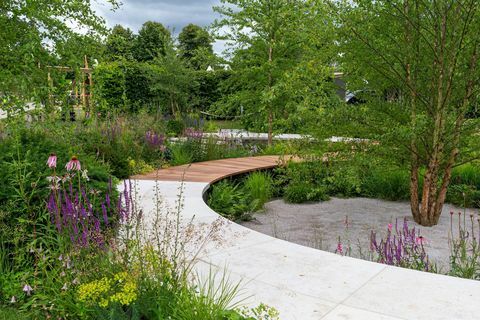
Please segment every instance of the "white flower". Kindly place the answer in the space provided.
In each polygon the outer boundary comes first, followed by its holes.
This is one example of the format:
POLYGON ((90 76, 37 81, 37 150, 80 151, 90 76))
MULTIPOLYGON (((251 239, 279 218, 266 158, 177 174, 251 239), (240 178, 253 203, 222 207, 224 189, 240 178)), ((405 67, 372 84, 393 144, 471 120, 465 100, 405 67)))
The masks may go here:
POLYGON ((88 172, 88 170, 86 169, 82 171, 82 178, 83 178, 87 181, 89 181, 88 172))
POLYGON ((10 303, 14 304, 12 303, 16 303, 16 297, 14 296, 12 296, 10 302, 10 303))
POLYGON ((64 284, 61 289, 61 290, 66 291, 68 288, 67 284, 65 282, 64 284))
POLYGON ((23 288, 23 292, 24 292, 29 296, 30 296, 32 291, 33 291, 33 289, 30 285, 26 284, 25 284, 23 288))

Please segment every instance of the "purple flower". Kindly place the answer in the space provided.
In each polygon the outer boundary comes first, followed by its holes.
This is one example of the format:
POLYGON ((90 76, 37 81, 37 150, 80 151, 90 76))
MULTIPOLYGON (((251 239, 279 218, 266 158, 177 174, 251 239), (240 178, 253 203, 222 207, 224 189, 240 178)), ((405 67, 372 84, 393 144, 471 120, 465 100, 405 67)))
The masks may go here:
POLYGON ((25 284, 23 288, 23 292, 24 292, 29 296, 30 296, 33 290, 33 289, 29 284, 25 284))

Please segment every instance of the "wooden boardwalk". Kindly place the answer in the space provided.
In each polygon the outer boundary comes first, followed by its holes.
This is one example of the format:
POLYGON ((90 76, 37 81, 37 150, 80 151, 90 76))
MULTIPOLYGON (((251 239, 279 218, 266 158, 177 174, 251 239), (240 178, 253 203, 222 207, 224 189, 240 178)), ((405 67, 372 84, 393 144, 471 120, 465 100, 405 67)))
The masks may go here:
POLYGON ((260 156, 256 157, 236 158, 217 160, 202 162, 156 170, 156 171, 146 174, 133 176, 132 179, 141 180, 181 181, 190 182, 198 182, 213 183, 227 177, 258 170, 268 169, 273 168, 293 158, 290 156, 260 156))

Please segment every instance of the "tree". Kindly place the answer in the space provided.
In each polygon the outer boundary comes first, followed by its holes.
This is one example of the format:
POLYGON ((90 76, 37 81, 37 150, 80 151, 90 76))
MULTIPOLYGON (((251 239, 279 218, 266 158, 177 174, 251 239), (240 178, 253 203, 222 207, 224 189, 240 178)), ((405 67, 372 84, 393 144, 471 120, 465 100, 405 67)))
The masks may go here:
POLYGON ((163 101, 164 105, 167 105, 173 115, 178 116, 190 106, 195 104, 194 98, 191 94, 197 85, 192 70, 185 67, 173 47, 173 43, 166 46, 165 54, 156 58, 153 63, 156 70, 154 78, 152 82, 152 91, 163 101))
POLYGON ((135 43, 134 49, 134 53, 136 60, 142 62, 151 61, 155 59, 158 55, 164 56, 166 54, 167 46, 171 44, 171 36, 169 31, 160 23, 151 21, 146 21, 142 26, 137 36, 135 43))
POLYGON ((115 25, 112 29, 108 36, 106 40, 105 49, 105 58, 109 61, 114 61, 124 59, 129 61, 133 60, 133 47, 135 40, 135 36, 131 30, 120 25, 115 25))
MULTIPOLYGON (((0 62, 2 70, 0 77, 0 94, 12 97, 30 99, 47 79, 45 65, 52 62, 56 59, 51 53, 51 48, 56 46, 57 42, 64 41, 73 35, 75 31, 72 26, 90 33, 101 33, 105 31, 103 20, 95 15, 91 7, 91 2, 86 0, 60 1, 41 0, 31 1, 8 0, 0 2, 0 62)), ((118 4, 116 0, 105 0, 116 8, 118 4)))
POLYGON ((285 82, 291 73, 299 64, 308 60, 306 47, 311 43, 316 43, 315 37, 324 38, 318 33, 324 33, 326 28, 320 24, 314 23, 317 27, 312 34, 309 24, 315 21, 325 22, 327 18, 323 14, 322 3, 318 1, 270 0, 222 0, 223 5, 214 9, 224 17, 215 23, 217 33, 224 29, 229 30, 222 38, 234 42, 232 65, 233 73, 229 83, 232 92, 225 104, 226 107, 245 110, 251 117, 246 119, 252 123, 267 124, 268 136, 268 141, 271 145, 275 121, 290 116, 289 107, 295 107, 292 96, 283 90, 285 82))
POLYGON ((194 24, 189 24, 183 28, 178 37, 179 45, 179 53, 181 57, 187 64, 189 66, 197 70, 204 68, 206 64, 213 59, 212 39, 208 31, 194 24))
POLYGON ((389 1, 357 0, 331 3, 333 10, 340 13, 338 24, 344 28, 343 49, 343 64, 346 73, 351 75, 350 82, 353 88, 362 89, 367 85, 377 98, 371 97, 372 102, 366 107, 367 117, 361 121, 376 131, 376 138, 399 159, 406 160, 410 163, 410 194, 411 210, 415 221, 424 226, 432 226, 437 224, 444 204, 453 169, 456 164, 469 161, 476 150, 464 147, 475 140, 471 134, 478 134, 478 120, 467 119, 466 114, 471 108, 480 86, 478 65, 480 38, 478 31, 480 24, 480 3, 475 0, 448 1, 400 0, 389 1))

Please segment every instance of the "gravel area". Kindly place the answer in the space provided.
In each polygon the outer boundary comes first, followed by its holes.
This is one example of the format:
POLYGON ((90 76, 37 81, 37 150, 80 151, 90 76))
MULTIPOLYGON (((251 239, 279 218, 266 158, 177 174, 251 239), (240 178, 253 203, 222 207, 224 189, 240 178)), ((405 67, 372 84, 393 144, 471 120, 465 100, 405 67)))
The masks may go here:
MULTIPOLYGON (((350 241, 353 257, 360 257, 359 247, 368 251, 370 234, 371 230, 375 230, 379 236, 385 234, 389 223, 403 223, 404 218, 408 219, 410 228, 414 226, 420 229, 420 233, 426 240, 426 251, 431 261, 435 261, 442 270, 447 266, 450 252, 449 243, 451 211, 455 211, 454 220, 453 236, 458 236, 458 212, 462 212, 461 221, 463 226, 464 209, 449 205, 445 205, 439 224, 434 227, 422 227, 413 222, 408 202, 396 202, 364 198, 351 198, 347 199, 333 198, 328 201, 316 203, 298 204, 288 204, 281 200, 274 200, 266 204, 264 213, 257 213, 254 220, 240 223, 244 226, 262 233, 302 245, 328 251, 334 252, 338 242, 338 237, 341 237, 343 243, 350 241), (347 231, 345 227, 346 216, 350 224, 347 231)), ((470 218, 472 212, 475 216, 474 232, 478 234, 479 230, 476 218, 478 213, 478 209, 466 209, 466 226, 471 229, 470 218)))

